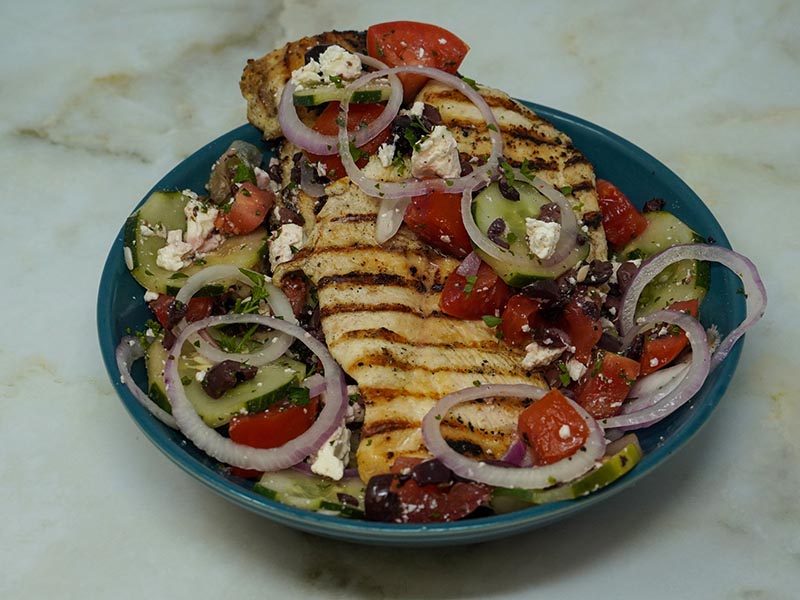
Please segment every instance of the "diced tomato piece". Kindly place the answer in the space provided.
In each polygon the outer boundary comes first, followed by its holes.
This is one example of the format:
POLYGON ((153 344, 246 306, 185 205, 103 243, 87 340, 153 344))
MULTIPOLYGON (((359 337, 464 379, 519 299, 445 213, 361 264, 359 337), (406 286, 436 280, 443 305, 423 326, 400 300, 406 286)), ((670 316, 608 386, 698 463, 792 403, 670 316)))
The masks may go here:
POLYGON ((263 223, 274 203, 274 193, 269 190, 263 190, 250 182, 244 182, 238 190, 230 207, 220 211, 215 221, 215 226, 223 233, 234 235, 240 235, 252 232, 263 223))
POLYGON ((499 328, 505 341, 513 346, 523 347, 530 343, 533 329, 536 323, 538 314, 541 304, 539 300, 533 299, 521 294, 515 294, 508 301, 502 315, 502 319, 499 328))
POLYGON ((594 302, 588 298, 579 296, 572 299, 565 307, 560 321, 561 325, 569 336, 572 344, 575 348, 574 357, 586 365, 591 357, 592 350, 602 336, 603 330, 599 320, 599 312, 598 319, 587 313, 587 307, 591 308, 589 303, 594 302))
POLYGON ((230 439, 237 443, 257 448, 275 448, 284 445, 309 429, 316 419, 318 406, 318 400, 313 398, 310 403, 304 406, 293 405, 288 402, 283 402, 272 406, 263 412, 233 417, 229 425, 229 433, 230 439))
POLYGON ((476 275, 466 277, 454 271, 447 279, 440 300, 440 308, 445 314, 464 319, 479 319, 486 315, 497 315, 501 313, 512 293, 511 289, 491 268, 488 264, 481 262, 476 275))
MULTIPOLYGON (((383 104, 367 103, 349 104, 347 130, 352 131, 370 124, 378 118, 385 108, 383 104)), ((314 130, 325 135, 334 135, 338 134, 339 102, 330 102, 319 115, 313 126, 314 130)), ((332 180, 346 176, 344 167, 338 154, 323 156, 307 153, 309 161, 313 164, 318 163, 324 164, 327 175, 332 180)), ((383 142, 387 140, 390 134, 390 125, 369 142, 358 148, 364 156, 357 157, 356 164, 362 168, 367 162, 367 156, 375 153, 383 142)))
POLYGON ((575 389, 575 401, 596 419, 608 418, 616 415, 620 412, 623 402, 628 395, 631 385, 639 377, 640 368, 639 363, 632 359, 610 352, 599 350, 587 373, 575 389))
MULTIPOLYGON (((674 331, 671 326, 667 326, 667 334, 660 335, 660 327, 645 335, 640 363, 641 369, 639 375, 642 377, 656 371, 669 364, 681 353, 688 343, 688 339, 683 331, 674 331)), ((697 318, 699 310, 699 301, 695 299, 673 303, 668 309, 688 313, 697 318)))
POLYGON ((438 192, 433 192, 427 195, 413 198, 405 213, 404 221, 418 237, 430 245, 450 255, 464 259, 472 250, 472 245, 461 216, 461 194, 453 194, 438 192))
POLYGON ((540 399, 534 402, 519 415, 518 432, 530 447, 535 465, 547 465, 571 456, 584 445, 589 435, 589 428, 586 422, 559 390, 552 390, 540 399))
POLYGON ((597 179, 596 186, 602 217, 602 222, 608 242, 616 249, 621 248, 643 232, 647 226, 647 220, 621 191, 613 184, 605 180, 597 179))
MULTIPOLYGON (((198 321, 211 315, 214 304, 214 299, 210 297, 194 297, 190 299, 186 309, 185 317, 188 322, 198 321)), ((149 302, 148 304, 160 324, 166 329, 170 329, 174 324, 170 322, 170 317, 169 313, 170 307, 175 300, 174 296, 160 294, 156 299, 149 302)))
MULTIPOLYGON (((430 24, 408 21, 396 21, 372 25, 367 31, 366 41, 368 54, 391 67, 407 65, 418 65, 432 67, 454 74, 458 69, 469 49, 467 44, 448 30, 430 24)), ((409 103, 425 84, 428 78, 412 73, 404 73, 399 75, 404 87, 404 101, 409 103)))

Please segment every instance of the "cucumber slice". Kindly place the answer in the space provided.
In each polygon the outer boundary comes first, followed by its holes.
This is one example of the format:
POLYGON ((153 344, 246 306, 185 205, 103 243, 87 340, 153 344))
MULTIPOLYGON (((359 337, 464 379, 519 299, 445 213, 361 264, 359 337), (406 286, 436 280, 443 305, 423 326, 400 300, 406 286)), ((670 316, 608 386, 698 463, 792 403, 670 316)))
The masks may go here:
MULTIPOLYGON (((315 106, 334 101, 342 102, 346 97, 346 91, 344 85, 331 84, 316 86, 295 91, 292 99, 295 106, 315 106)), ((387 101, 392 92, 388 83, 372 82, 353 92, 350 97, 350 103, 376 103, 387 101)))
POLYGON ((362 518, 364 514, 364 499, 365 485, 357 476, 336 481, 310 473, 306 473, 291 469, 281 471, 265 473, 254 486, 254 491, 276 501, 302 509, 336 514, 340 516, 355 518, 362 518), (358 500, 358 506, 340 502, 339 493, 345 494, 358 500))
MULTIPOLYGON (((179 366, 179 372, 187 397, 205 423, 214 428, 227 424, 235 415, 243 413, 256 413, 264 410, 271 405, 284 398, 289 388, 300 384, 305 376, 306 368, 303 363, 284 357, 260 367, 255 377, 234 387, 216 400, 205 393, 196 375, 210 365, 188 344, 184 347, 179 366)), ((164 368, 168 353, 161 343, 161 339, 157 338, 147 349, 146 360, 149 396, 157 403, 167 410, 169 409, 164 378, 164 368)))
POLYGON ((617 450, 612 450, 611 454, 605 457, 602 463, 591 471, 572 482, 546 489, 530 490, 503 488, 495 489, 492 501, 493 508, 498 512, 505 512, 518 509, 531 504, 543 504, 574 499, 587 495, 612 483, 630 471, 641 460, 642 454, 641 448, 635 435, 629 434, 615 444, 617 450))
POLYGON ((476 253, 501 277, 511 286, 518 287, 537 279, 553 279, 567 271, 588 255, 589 245, 576 246, 570 254, 560 263, 550 266, 543 266, 541 261, 531 253, 526 240, 526 218, 535 218, 540 215, 541 207, 551 202, 531 185, 517 180, 514 185, 521 195, 518 201, 509 200, 503 196, 497 183, 493 183, 479 193, 473 202, 473 215, 477 226, 482 233, 486 234, 491 224, 498 218, 502 218, 507 227, 506 241, 510 244, 508 250, 522 260, 515 264, 493 258, 480 249, 476 249, 476 253), (520 268, 520 262, 525 264, 520 268))
MULTIPOLYGON (((696 299, 702 302, 708 290, 710 281, 710 269, 707 263, 694 260, 685 260, 671 265, 662 271, 642 292, 637 307, 637 318, 666 308, 676 302, 696 299)), ((664 211, 643 213, 648 224, 643 233, 628 244, 620 253, 623 260, 649 257, 673 245, 704 242, 703 238, 672 214, 664 211)))
MULTIPOLYGON (((165 245, 165 237, 149 234, 153 231, 164 232, 179 229, 185 232, 187 227, 184 208, 189 198, 181 192, 154 192, 139 209, 128 218, 124 227, 123 240, 126 260, 133 276, 143 287, 150 291, 174 296, 188 277, 207 266, 215 264, 232 264, 238 267, 257 270, 262 260, 267 234, 266 229, 260 228, 249 234, 228 238, 214 251, 205 255, 202 259, 178 271, 168 271, 156 265, 157 251, 165 245)), ((216 285, 200 291, 201 295, 212 295, 224 291, 225 285, 216 285)))

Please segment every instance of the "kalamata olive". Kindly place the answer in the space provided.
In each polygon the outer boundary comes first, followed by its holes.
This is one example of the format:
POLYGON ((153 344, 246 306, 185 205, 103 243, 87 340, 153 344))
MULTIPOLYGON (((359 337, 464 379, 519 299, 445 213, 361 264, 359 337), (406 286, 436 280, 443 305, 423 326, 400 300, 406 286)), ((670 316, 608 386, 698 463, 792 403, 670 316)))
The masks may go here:
POLYGON ((227 391, 231 389, 240 383, 254 378, 258 371, 257 367, 232 360, 225 360, 211 368, 206 374, 201 384, 205 392, 214 399, 219 398, 227 391))
POLYGON ((411 477, 420 485, 448 483, 453 480, 453 475, 452 471, 437 459, 433 459, 424 461, 416 465, 411 471, 411 477))
POLYGON ((371 477, 367 483, 365 494, 365 517, 367 520, 384 522, 394 522, 399 515, 401 510, 400 500, 397 494, 390 489, 395 477, 391 474, 380 474, 371 477))

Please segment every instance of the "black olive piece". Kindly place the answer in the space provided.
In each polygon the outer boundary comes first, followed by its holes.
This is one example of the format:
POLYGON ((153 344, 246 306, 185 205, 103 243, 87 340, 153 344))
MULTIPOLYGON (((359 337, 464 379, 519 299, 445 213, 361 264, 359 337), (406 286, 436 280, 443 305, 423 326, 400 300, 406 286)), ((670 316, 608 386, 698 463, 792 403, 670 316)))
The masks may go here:
POLYGON ((652 212, 663 211, 665 206, 665 201, 661 198, 653 198, 645 203, 642 210, 643 213, 652 212))
POLYGON ((167 328, 170 329, 174 328, 186 315, 188 308, 185 304, 175 299, 168 305, 167 312, 167 328))
POLYGON ((550 203, 545 204, 541 207, 538 219, 544 222, 556 222, 560 223, 561 219, 561 210, 558 204, 550 202, 550 203))
POLYGON ((589 270, 585 279, 584 282, 593 285, 599 285, 607 282, 610 278, 613 272, 613 267, 610 261, 592 260, 589 266, 589 270))
POLYGON ((501 192, 502 196, 508 200, 516 202, 520 200, 520 194, 518 190, 511 184, 508 181, 505 177, 501 177, 498 182, 499 191, 501 192))
POLYGON ((594 228, 600 225, 602 221, 602 213, 599 211, 590 211, 592 212, 587 212, 582 215, 583 224, 590 228, 594 228))
POLYGON ((420 463, 413 467, 411 471, 411 478, 420 485, 448 483, 452 481, 453 477, 452 471, 437 459, 432 459, 420 463))
POLYGON ((597 344, 597 347, 608 352, 617 353, 622 350, 622 340, 618 337, 604 331, 597 344))
POLYGON ((505 222, 502 218, 498 217, 489 226, 487 230, 487 237, 497 245, 508 250, 509 244, 502 236, 506 233, 507 226, 505 222))
POLYGON ((218 399, 226 392, 240 383, 254 378, 258 371, 257 367, 232 360, 225 360, 211 368, 206 374, 201 384, 205 392, 213 398, 218 399))
POLYGON ((631 281, 638 271, 638 267, 632 262, 628 261, 621 264, 617 269, 616 276, 619 289, 622 294, 626 291, 631 281))
POLYGON ((337 493, 337 498, 341 504, 345 505, 358 506, 358 499, 351 495, 343 492, 337 493))
POLYGON ((562 348, 566 347, 571 341, 567 333, 559 328, 551 327, 538 327, 534 329, 533 338, 536 343, 542 346, 553 349, 562 348))
POLYGON ((380 474, 371 477, 367 483, 365 494, 365 518, 371 521, 390 522, 394 522, 401 513, 401 504, 398 495, 390 489, 395 477, 391 474, 380 474))

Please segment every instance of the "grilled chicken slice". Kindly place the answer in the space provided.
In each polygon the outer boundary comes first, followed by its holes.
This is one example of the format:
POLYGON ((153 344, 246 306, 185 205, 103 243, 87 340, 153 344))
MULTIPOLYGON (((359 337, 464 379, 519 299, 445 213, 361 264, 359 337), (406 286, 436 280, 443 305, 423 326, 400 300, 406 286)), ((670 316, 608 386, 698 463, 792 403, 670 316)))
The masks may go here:
MULTIPOLYGON (((290 78, 292 71, 305 65, 305 53, 316 46, 337 44, 351 52, 366 53, 365 32, 349 31, 331 31, 314 36, 306 37, 273 51, 258 59, 249 59, 240 80, 240 90, 247 103, 247 115, 249 122, 263 132, 264 139, 276 139, 283 136, 277 118, 278 107, 283 89, 290 78)), ((309 113, 307 109, 300 109, 301 118, 309 113)))
MULTIPOLYGON (((451 318, 438 312, 440 293, 447 276, 459 265, 457 260, 439 254, 421 242, 404 227, 392 240, 380 246, 375 239, 377 202, 344 178, 328 187, 328 201, 319 213, 306 246, 288 263, 280 264, 273 277, 276 282, 295 270, 303 270, 317 290, 323 332, 330 351, 348 375, 357 380, 366 408, 362 436, 357 454, 360 476, 366 481, 370 476, 388 471, 397 456, 429 457, 421 436, 420 426, 422 418, 441 396, 476 383, 526 383, 547 387, 540 375, 523 369, 520 353, 496 338, 494 331, 481 322, 451 318)), ((525 402, 517 399, 492 399, 456 408, 442 425, 443 434, 453 445, 478 458, 499 458, 507 450, 516 429, 517 417, 525 402)))
MULTIPOLYGON (((504 141, 504 158, 512 165, 519 166, 525 161, 535 170, 537 175, 558 189, 570 187, 572 191, 570 199, 576 214, 590 224, 584 231, 589 240, 591 250, 588 259, 607 260, 607 246, 599 215, 599 206, 595 185, 595 175, 592 165, 583 154, 574 147, 570 138, 531 110, 501 91, 479 85, 479 90, 497 118, 504 141)), ((452 131, 460 151, 473 156, 485 156, 490 153, 491 145, 486 124, 477 108, 460 93, 436 82, 429 82, 420 92, 416 100, 436 107, 441 114, 443 123, 452 131)))

